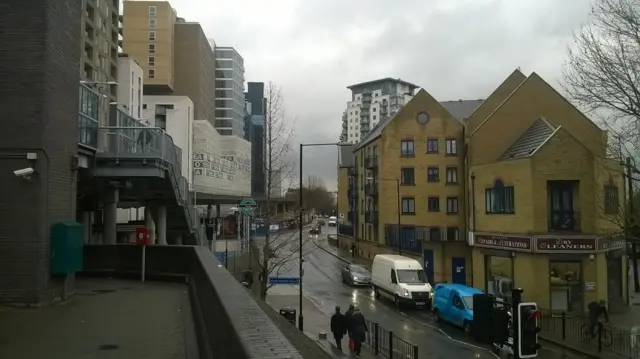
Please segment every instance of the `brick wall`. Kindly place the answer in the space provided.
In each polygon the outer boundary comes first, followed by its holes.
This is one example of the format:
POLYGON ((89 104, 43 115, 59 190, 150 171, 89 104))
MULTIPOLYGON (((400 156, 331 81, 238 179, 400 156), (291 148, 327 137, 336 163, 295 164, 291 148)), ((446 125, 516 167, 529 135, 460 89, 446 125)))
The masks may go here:
POLYGON ((75 219, 75 177, 71 169, 71 158, 77 151, 77 124, 80 48, 80 25, 82 2, 75 0, 44 0, 32 1, 11 0, 3 2, 0 12, 0 40, 3 50, 0 60, 0 95, 4 103, 2 120, 0 124, 0 222, 0 302, 15 302, 38 303, 50 301, 60 286, 49 278, 49 228, 52 223, 75 219), (25 157, 27 152, 37 152, 36 175, 29 182, 13 175, 14 170, 31 166, 25 157))

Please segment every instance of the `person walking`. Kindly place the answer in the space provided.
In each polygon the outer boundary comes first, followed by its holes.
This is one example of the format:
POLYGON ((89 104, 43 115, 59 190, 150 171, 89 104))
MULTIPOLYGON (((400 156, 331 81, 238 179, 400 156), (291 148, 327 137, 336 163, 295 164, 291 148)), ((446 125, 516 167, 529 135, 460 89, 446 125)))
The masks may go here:
POLYGON ((351 323, 352 338, 355 344, 354 351, 357 357, 360 357, 362 347, 362 343, 366 340, 366 334, 368 330, 365 319, 362 313, 356 308, 351 315, 350 319, 351 323))
POLYGON ((335 340, 337 348, 342 351, 342 339, 344 335, 347 331, 347 324, 345 316, 340 312, 340 307, 336 305, 335 310, 335 314, 332 315, 330 324, 330 328, 335 340))
POLYGON ((352 315, 355 308, 354 304, 350 304, 347 311, 346 311, 344 315, 345 319, 346 329, 348 334, 348 338, 352 340, 351 321, 351 315, 352 315))

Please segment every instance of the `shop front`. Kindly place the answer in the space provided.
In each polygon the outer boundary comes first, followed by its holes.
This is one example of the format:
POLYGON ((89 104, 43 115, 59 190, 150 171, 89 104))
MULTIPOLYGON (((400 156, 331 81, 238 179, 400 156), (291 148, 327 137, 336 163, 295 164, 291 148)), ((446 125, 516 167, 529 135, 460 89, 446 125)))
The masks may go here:
POLYGON ((624 254, 625 241, 593 236, 536 236, 478 233, 474 233, 472 237, 473 275, 475 286, 499 298, 510 299, 511 289, 517 287, 524 289, 523 299, 537 302, 540 307, 558 312, 582 312, 591 301, 603 299, 609 301, 611 310, 621 309, 627 304, 626 294, 626 262, 624 254))

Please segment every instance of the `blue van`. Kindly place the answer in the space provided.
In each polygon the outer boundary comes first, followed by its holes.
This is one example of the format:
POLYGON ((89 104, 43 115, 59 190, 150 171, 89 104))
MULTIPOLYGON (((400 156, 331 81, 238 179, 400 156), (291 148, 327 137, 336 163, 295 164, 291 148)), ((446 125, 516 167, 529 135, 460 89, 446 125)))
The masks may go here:
POLYGON ((464 285, 458 284, 449 284, 445 283, 435 285, 433 304, 433 311, 434 319, 438 322, 442 320, 463 328, 466 333, 471 334, 472 323, 473 319, 473 295, 485 293, 482 290, 464 285))

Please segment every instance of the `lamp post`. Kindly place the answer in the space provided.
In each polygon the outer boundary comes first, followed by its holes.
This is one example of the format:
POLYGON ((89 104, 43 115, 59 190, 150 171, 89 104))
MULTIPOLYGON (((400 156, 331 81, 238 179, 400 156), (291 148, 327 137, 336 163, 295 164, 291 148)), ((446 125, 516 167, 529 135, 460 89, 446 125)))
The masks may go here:
POLYGON ((306 147, 343 146, 347 146, 350 144, 334 143, 300 143, 299 185, 299 196, 298 200, 299 210, 299 276, 300 274, 299 283, 299 308, 298 327, 300 331, 303 331, 304 326, 303 307, 303 280, 302 276, 303 270, 303 207, 303 148, 306 147))
MULTIPOLYGON (((640 174, 640 172, 632 162, 632 158, 627 157, 624 162, 619 163, 625 168, 625 175, 627 178, 627 193, 628 209, 626 215, 626 221, 625 232, 627 239, 632 238, 635 234, 633 229, 637 227, 634 218, 634 213, 635 209, 634 207, 633 174, 640 174)), ((640 292, 640 282, 638 278, 638 266, 636 250, 637 252, 637 244, 635 239, 632 239, 631 246, 631 256, 633 272, 634 288, 634 292, 640 292)))
MULTIPOLYGON (((401 220, 402 208, 400 188, 400 179, 396 178, 397 179, 389 178, 380 178, 377 180, 384 181, 395 181, 396 185, 397 203, 397 226, 398 254, 400 255, 402 254, 401 241, 401 220)), ((375 177, 367 177, 367 180, 375 180, 375 177)))

